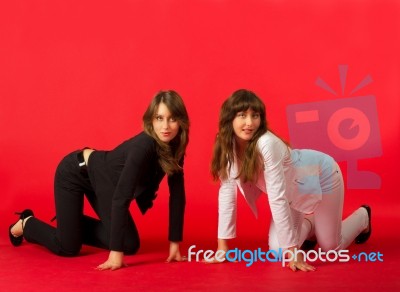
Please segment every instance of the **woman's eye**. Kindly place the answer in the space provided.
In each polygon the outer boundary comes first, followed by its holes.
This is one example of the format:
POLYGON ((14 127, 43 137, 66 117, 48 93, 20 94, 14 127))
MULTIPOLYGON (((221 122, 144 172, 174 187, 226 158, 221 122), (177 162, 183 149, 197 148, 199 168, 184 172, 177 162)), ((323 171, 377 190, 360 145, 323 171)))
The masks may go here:
POLYGON ((176 122, 176 118, 170 118, 169 121, 172 122, 176 122))
POLYGON ((156 120, 158 121, 162 121, 164 119, 160 116, 156 116, 156 120))

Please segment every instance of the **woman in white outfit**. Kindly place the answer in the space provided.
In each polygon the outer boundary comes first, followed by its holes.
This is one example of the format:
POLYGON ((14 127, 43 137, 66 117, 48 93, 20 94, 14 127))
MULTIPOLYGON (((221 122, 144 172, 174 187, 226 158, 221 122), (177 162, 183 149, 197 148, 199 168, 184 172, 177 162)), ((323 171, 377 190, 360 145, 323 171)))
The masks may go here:
MULTIPOLYGON (((219 130, 214 147, 211 171, 215 180, 221 179, 219 195, 218 250, 228 251, 228 240, 236 237, 237 190, 238 188, 257 217, 256 201, 263 192, 267 194, 272 216, 269 234, 269 248, 276 250, 280 248, 294 252, 301 247, 304 241, 315 238, 323 251, 344 249, 354 241, 361 243, 367 241, 371 233, 371 210, 369 206, 363 205, 342 222, 342 215, 344 191, 342 174, 338 165, 329 155, 313 150, 296 150, 291 148, 267 128, 265 105, 253 92, 241 89, 237 91, 223 103, 220 113, 219 130)), ((292 260, 287 266, 293 270, 312 271, 316 269, 307 263, 300 253, 296 260, 292 260)))

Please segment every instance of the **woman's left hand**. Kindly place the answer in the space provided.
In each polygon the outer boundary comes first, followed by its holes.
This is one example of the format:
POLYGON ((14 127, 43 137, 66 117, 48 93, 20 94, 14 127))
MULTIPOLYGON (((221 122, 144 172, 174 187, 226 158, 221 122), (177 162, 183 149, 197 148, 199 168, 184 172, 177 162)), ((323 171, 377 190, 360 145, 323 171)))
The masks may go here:
POLYGON ((306 262, 304 261, 303 254, 299 253, 297 255, 297 259, 295 262, 294 260, 290 262, 287 266, 289 268, 293 271, 296 272, 294 271, 300 270, 306 272, 311 271, 315 271, 316 269, 315 267, 310 265, 306 262))
POLYGON ((178 242, 170 242, 169 253, 169 255, 165 262, 169 263, 174 261, 179 262, 185 261, 188 259, 185 257, 180 255, 179 244, 178 242))
POLYGON ((286 266, 288 267, 293 271, 300 270, 306 272, 311 271, 315 271, 316 269, 315 267, 308 264, 306 262, 292 261, 286 266))

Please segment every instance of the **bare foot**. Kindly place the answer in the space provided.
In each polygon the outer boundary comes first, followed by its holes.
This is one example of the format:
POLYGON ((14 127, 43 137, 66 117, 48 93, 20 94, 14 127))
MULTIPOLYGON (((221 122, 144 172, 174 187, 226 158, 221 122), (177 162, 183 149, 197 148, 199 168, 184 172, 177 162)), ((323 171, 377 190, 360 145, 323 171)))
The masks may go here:
POLYGON ((21 219, 16 223, 14 225, 11 229, 11 232, 14 237, 18 237, 22 235, 23 235, 23 226, 25 226, 27 220, 28 220, 33 216, 29 216, 23 220, 21 219))
POLYGON ((15 225, 11 228, 11 232, 14 237, 18 237, 22 235, 23 234, 22 221, 23 220, 19 220, 18 222, 14 224, 15 225))

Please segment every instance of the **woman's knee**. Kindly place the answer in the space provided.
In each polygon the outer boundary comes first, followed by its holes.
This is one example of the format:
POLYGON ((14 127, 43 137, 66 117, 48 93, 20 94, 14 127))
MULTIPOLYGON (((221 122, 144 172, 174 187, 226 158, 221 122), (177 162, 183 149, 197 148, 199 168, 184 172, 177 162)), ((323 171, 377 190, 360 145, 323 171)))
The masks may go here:
POLYGON ((56 239, 55 250, 54 248, 53 252, 60 256, 69 257, 71 257, 78 256, 80 252, 82 247, 82 243, 80 241, 76 240, 77 241, 62 242, 56 239))
POLYGON ((61 246, 57 252, 58 255, 66 257, 73 257, 78 256, 81 250, 82 245, 77 246, 71 247, 66 248, 61 246))

